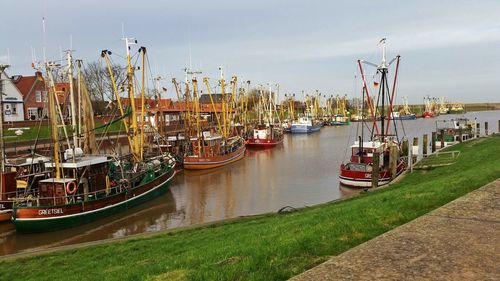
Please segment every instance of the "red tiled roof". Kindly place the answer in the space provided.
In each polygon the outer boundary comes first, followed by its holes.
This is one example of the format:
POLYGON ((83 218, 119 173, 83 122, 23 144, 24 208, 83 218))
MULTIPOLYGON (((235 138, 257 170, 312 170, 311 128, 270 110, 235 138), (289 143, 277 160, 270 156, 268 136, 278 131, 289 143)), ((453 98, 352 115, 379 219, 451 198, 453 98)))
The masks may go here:
POLYGON ((36 76, 22 76, 20 77, 14 77, 13 81, 14 83, 21 93, 24 99, 27 95, 28 95, 34 84, 36 80, 36 76))

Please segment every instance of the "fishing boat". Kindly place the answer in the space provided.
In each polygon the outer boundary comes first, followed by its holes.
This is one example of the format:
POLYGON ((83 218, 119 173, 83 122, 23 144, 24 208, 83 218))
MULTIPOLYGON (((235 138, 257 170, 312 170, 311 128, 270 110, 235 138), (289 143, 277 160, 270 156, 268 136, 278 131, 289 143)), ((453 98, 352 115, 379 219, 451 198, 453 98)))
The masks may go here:
POLYGON ((195 122, 189 122, 195 126, 196 134, 190 138, 190 145, 186 154, 183 159, 184 169, 191 170, 199 170, 217 168, 237 161, 244 158, 246 149, 244 139, 238 135, 233 135, 233 128, 232 123, 234 111, 232 107, 236 90, 237 78, 233 77, 231 83, 233 85, 231 94, 225 94, 225 82, 222 68, 220 68, 220 76, 219 83, 221 86, 221 106, 219 110, 214 101, 212 95, 211 88, 206 77, 203 79, 210 97, 213 113, 217 122, 217 131, 204 129, 201 125, 201 118, 199 106, 199 98, 197 78, 193 77, 192 82, 193 88, 194 114, 195 122))
POLYGON ((365 95, 369 113, 372 118, 372 126, 373 130, 370 134, 370 141, 364 141, 364 124, 362 125, 361 134, 356 142, 350 147, 351 153, 349 161, 341 164, 339 178, 342 185, 353 187, 371 187, 374 168, 375 163, 379 163, 378 169, 379 173, 378 178, 378 186, 384 185, 388 183, 405 170, 406 164, 401 156, 397 133, 394 135, 389 132, 391 121, 396 125, 391 116, 397 76, 399 67, 400 56, 399 55, 387 64, 386 55, 385 38, 380 41, 382 48, 382 60, 381 64, 374 64, 369 62, 358 60, 358 65, 363 85, 363 105, 365 102, 365 95), (381 76, 379 85, 381 85, 378 95, 381 101, 381 105, 377 104, 375 106, 369 93, 363 70, 362 63, 366 63, 370 65, 377 66, 377 73, 381 76), (389 88, 387 79, 388 68, 394 62, 396 62, 396 67, 392 92, 389 88), (385 100, 389 100, 388 113, 385 112, 385 100), (376 119, 380 119, 380 129, 377 123, 376 119), (374 159, 375 155, 379 155, 379 159, 374 159), (375 116, 380 116, 380 118, 376 118, 375 116))
POLYGON ((335 115, 331 117, 333 118, 332 119, 331 124, 333 126, 339 126, 348 125, 350 124, 350 120, 349 116, 339 115, 335 115))
POLYGON ((321 127, 322 127, 320 123, 316 123, 310 116, 303 116, 298 119, 298 120, 291 123, 290 132, 290 133, 295 134, 311 133, 320 131, 321 127))
POLYGON ((215 135, 205 131, 201 138, 191 138, 192 149, 189 154, 185 156, 183 161, 184 169, 193 170, 199 170, 217 168, 237 161, 241 159, 245 156, 245 143, 243 138, 236 136, 226 139, 221 135, 215 135))
POLYGON ((331 124, 333 126, 338 126, 349 125, 350 123, 350 118, 349 114, 346 109, 347 97, 345 96, 341 98, 337 94, 336 98, 335 103, 336 104, 335 113, 332 117, 331 124))
MULTIPOLYGON (((121 114, 121 119, 126 129, 131 153, 123 155, 97 155, 84 152, 96 149, 95 144, 85 145, 90 139, 81 140, 75 132, 82 132, 80 122, 76 123, 76 105, 73 92, 73 85, 70 86, 71 109, 72 113, 71 124, 73 136, 71 143, 64 125, 66 118, 62 118, 61 109, 56 101, 57 97, 52 73, 57 65, 47 63, 46 67, 49 80, 49 108, 53 146, 53 159, 44 165, 50 176, 38 182, 37 189, 38 193, 24 198, 17 198, 12 215, 12 220, 17 231, 26 233, 51 231, 81 225, 123 211, 153 198, 163 193, 168 189, 175 174, 175 160, 168 152, 151 154, 145 150, 146 137, 144 134, 144 81, 141 89, 141 114, 136 111, 135 103, 134 67, 130 62, 130 45, 137 41, 125 37, 127 52, 127 76, 131 113, 125 114, 117 88, 114 89, 121 114), (129 116, 130 120, 126 121, 125 116, 129 116)), ((83 88, 78 107, 83 109, 84 131, 87 135, 94 130, 93 126, 91 104, 84 86, 83 88)), ((73 83, 72 70, 73 72, 71 52, 68 50, 68 64, 69 82, 73 83)), ((112 52, 104 51, 100 54, 105 60, 110 71, 112 69, 109 56, 112 52)), ((145 69, 145 61, 146 49, 142 46, 139 50, 143 64, 141 69, 145 69)), ((80 68, 79 70, 79 86, 82 82, 80 68)), ((111 72, 112 85, 116 85, 111 72)), ((142 74, 143 82, 146 75, 143 70, 142 74)))
POLYGON ((400 112, 392 112, 391 114, 391 118, 394 120, 413 120, 417 119, 416 115, 414 114, 400 114, 400 112))
POLYGON ((439 110, 439 115, 449 114, 448 102, 447 101, 445 97, 440 97, 439 101, 439 107, 438 112, 439 110))
MULTIPOLYGON (((362 142, 356 141, 351 147, 351 157, 349 162, 341 165, 340 174, 340 183, 345 186, 356 187, 372 187, 373 157, 375 152, 379 152, 379 163, 382 163, 379 169, 379 175, 378 186, 384 185, 390 182, 393 178, 390 170, 388 164, 389 155, 391 146, 398 147, 396 142, 387 142, 374 141, 362 142)), ((404 161, 398 159, 396 173, 398 175, 404 171, 405 167, 404 161)))
POLYGON ((34 187, 38 186, 38 182, 46 177, 45 168, 44 164, 48 162, 49 158, 32 153, 28 155, 21 155, 17 157, 5 159, 3 175, 1 179, 0 204, 0 221, 10 221, 12 217, 13 205, 17 200, 19 198, 32 196, 36 193, 34 187))
POLYGON ((417 119, 416 114, 412 113, 411 112, 408 104, 408 100, 407 97, 402 97, 403 103, 399 110, 400 111, 395 111, 391 112, 391 118, 394 120, 413 120, 417 119))
POLYGON ((272 90, 270 85, 268 95, 264 95, 264 91, 260 91, 259 101, 257 105, 258 123, 253 129, 252 135, 246 139, 246 146, 256 148, 260 148, 273 147, 283 142, 284 137, 284 133, 283 129, 280 125, 279 115, 277 113, 275 100, 277 95, 272 90))
POLYGON ((432 118, 436 116, 435 109, 435 101, 432 97, 431 99, 428 95, 427 99, 425 96, 424 99, 424 112, 422 113, 422 117, 425 118, 432 118))
POLYGON ((10 221, 12 216, 13 204, 14 200, 17 196, 16 181, 15 177, 17 173, 13 172, 2 172, 0 180, 1 181, 0 188, 0 222, 10 221))
POLYGON ((437 131, 436 140, 436 147, 441 148, 461 142, 468 140, 474 137, 474 128, 476 128, 476 122, 470 120, 466 118, 456 118, 458 119, 444 120, 440 120, 436 121, 436 133, 437 131))
POLYGON ((272 126, 268 126, 262 125, 264 126, 258 126, 254 128, 252 137, 246 140, 246 145, 250 147, 273 147, 277 145, 282 143, 284 138, 284 134, 283 130, 279 127, 272 126))
POLYGON ((452 114, 463 114, 467 111, 465 111, 465 107, 464 103, 457 102, 453 104, 452 105, 449 110, 449 113, 452 114))

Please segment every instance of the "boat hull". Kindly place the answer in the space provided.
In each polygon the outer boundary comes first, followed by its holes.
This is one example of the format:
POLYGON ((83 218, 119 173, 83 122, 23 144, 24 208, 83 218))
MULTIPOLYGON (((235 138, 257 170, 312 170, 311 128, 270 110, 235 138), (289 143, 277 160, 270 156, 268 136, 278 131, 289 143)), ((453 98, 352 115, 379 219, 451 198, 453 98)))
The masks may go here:
POLYGON ((295 134, 304 134, 316 132, 320 131, 321 127, 321 125, 317 124, 319 125, 292 125, 290 129, 290 133, 295 134))
POLYGON ((10 221, 12 217, 12 201, 0 201, 0 222, 10 221))
POLYGON ((205 157, 200 157, 190 156, 184 157, 184 169, 193 170, 199 170, 210 169, 220 167, 240 160, 244 157, 246 148, 245 149, 245 144, 238 148, 238 149, 231 153, 223 156, 205 157))
POLYGON ((257 139, 251 138, 253 139, 248 139, 245 144, 246 144, 247 147, 259 148, 260 147, 264 148, 267 147, 274 147, 282 143, 283 142, 283 138, 277 139, 257 139))
POLYGON ((423 118, 432 118, 434 117, 434 113, 432 112, 424 112, 422 115, 423 118))
MULTIPOLYGON (((359 187, 363 188, 372 186, 372 171, 354 171, 345 169, 344 164, 341 168, 339 178, 341 184, 345 186, 352 187, 359 187)), ((378 186, 382 186, 388 184, 391 180, 391 174, 389 170, 385 169, 380 171, 378 186)), ((397 171, 397 175, 401 174, 405 169, 405 165, 402 161, 398 164, 397 171)))
POLYGON ((391 119, 396 120, 413 120, 417 119, 416 115, 415 114, 411 114, 409 115, 403 115, 391 117, 391 119))
POLYGON ((15 225, 16 231, 24 233, 29 233, 53 231, 73 227, 91 222, 123 211, 152 199, 166 192, 170 186, 172 180, 176 173, 172 170, 160 176, 156 179, 143 185, 130 190, 128 194, 122 193, 93 201, 86 201, 85 205, 77 203, 55 206, 25 207, 14 208, 12 219, 15 225))

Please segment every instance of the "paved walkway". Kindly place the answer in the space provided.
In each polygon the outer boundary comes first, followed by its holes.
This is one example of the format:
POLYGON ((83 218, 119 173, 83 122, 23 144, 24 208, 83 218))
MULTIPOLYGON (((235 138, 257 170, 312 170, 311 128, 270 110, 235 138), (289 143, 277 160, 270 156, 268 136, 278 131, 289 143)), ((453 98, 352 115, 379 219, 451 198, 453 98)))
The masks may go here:
POLYGON ((500 280, 500 179, 485 186, 404 225, 373 239, 335 257, 322 264, 291 279, 295 281, 310 280, 500 280))

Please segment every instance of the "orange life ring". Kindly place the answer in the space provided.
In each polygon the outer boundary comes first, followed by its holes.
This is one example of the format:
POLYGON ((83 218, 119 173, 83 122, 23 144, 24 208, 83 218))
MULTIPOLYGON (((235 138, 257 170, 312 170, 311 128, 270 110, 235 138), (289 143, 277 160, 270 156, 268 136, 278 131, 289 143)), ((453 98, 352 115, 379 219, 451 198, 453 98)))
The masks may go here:
POLYGON ((74 194, 77 190, 78 188, 75 181, 71 181, 67 183, 66 188, 66 192, 69 194, 74 194), (70 187, 72 186, 73 188, 70 187))

